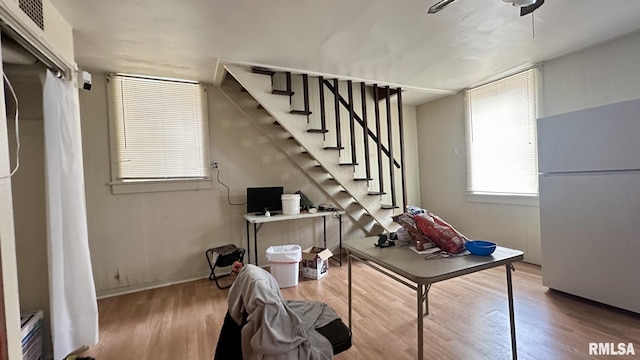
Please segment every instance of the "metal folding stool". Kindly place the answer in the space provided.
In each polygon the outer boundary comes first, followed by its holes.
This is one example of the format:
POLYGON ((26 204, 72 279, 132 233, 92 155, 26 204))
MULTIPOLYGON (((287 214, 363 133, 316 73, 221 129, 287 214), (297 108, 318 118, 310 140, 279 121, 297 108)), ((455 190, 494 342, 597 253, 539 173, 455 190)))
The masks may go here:
POLYGON ((219 247, 207 249, 205 253, 211 272, 209 276, 209 280, 214 280, 218 288, 223 289, 229 288, 231 284, 223 287, 218 283, 218 279, 231 275, 231 273, 218 276, 215 273, 215 267, 227 267, 232 265, 236 261, 242 262, 245 254, 245 249, 239 248, 232 244, 227 244, 219 247))

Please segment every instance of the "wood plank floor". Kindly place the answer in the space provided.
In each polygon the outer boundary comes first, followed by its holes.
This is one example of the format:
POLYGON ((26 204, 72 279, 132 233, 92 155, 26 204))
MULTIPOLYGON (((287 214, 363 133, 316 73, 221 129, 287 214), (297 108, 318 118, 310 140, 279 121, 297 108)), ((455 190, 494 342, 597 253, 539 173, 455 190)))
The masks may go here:
MULTIPOLYGON (((99 360, 132 359, 192 359, 197 360, 212 359, 217 339, 227 307, 226 300, 227 290, 219 290, 213 281, 202 280, 99 300, 100 330, 100 343, 82 354, 99 360)), ((550 290, 542 286, 540 267, 517 262, 513 282, 519 359, 543 360, 609 358, 605 356, 589 356, 589 342, 633 343, 637 356, 615 356, 616 359, 640 358, 640 315, 623 311, 550 290)), ((511 359, 505 268, 500 267, 435 284, 429 293, 430 311, 424 322, 425 359, 511 359)), ((337 360, 401 359, 415 359, 417 346, 415 295, 413 290, 358 262, 353 263, 353 348, 337 356, 337 360)), ((329 274, 319 281, 301 278, 298 287, 283 289, 283 295, 289 299, 326 301, 347 322, 347 266, 338 267, 332 262, 329 274)))

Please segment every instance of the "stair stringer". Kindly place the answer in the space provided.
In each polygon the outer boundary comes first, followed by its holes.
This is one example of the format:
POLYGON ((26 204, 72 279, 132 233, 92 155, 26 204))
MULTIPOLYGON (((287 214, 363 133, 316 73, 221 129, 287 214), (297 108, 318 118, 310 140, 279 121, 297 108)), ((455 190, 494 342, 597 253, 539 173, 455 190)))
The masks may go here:
POLYGON ((324 169, 317 167, 317 162, 308 155, 303 154, 303 147, 290 139, 290 134, 281 127, 273 124, 275 119, 263 110, 256 109, 257 102, 248 94, 240 91, 240 87, 236 88, 224 85, 219 89, 223 95, 236 106, 239 111, 265 136, 270 140, 272 144, 302 170, 309 179, 317 184, 319 188, 341 208, 345 210, 346 215, 367 234, 378 234, 386 230, 372 222, 372 218, 362 213, 362 208, 354 208, 354 199, 342 191, 342 187, 337 183, 333 179, 324 169))
MULTIPOLYGON (((250 69, 236 65, 225 65, 227 70, 241 85, 253 99, 262 106, 299 145, 306 150, 312 164, 315 160, 348 194, 365 211, 361 214, 348 214, 359 224, 363 219, 369 217, 386 231, 392 231, 395 227, 391 217, 392 211, 381 209, 380 197, 368 195, 368 188, 365 182, 354 181, 354 169, 350 166, 340 166, 337 150, 325 150, 322 135, 308 132, 306 118, 299 115, 290 114, 289 97, 271 94, 272 86, 270 77, 264 75, 252 73, 250 69)), ((296 163, 299 156, 303 155, 301 149, 295 150, 289 147, 276 144, 284 139, 276 137, 274 143, 296 163)), ((324 190, 327 184, 322 184, 328 180, 318 181, 312 176, 311 169, 301 166, 324 190)), ((346 212, 353 206, 341 200, 340 205, 346 212)), ((242 107, 250 118, 255 109, 242 107)), ((376 227, 372 224, 363 229, 369 233, 376 227)), ((330 197, 338 202, 339 197, 327 192, 330 197)), ((245 96, 242 101, 249 101, 245 96)))

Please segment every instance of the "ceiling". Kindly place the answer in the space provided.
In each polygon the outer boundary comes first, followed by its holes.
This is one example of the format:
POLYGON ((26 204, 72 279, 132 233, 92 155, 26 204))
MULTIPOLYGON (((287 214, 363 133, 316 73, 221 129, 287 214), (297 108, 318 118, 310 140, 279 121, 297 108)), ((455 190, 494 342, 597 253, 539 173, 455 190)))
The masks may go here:
POLYGON ((224 63, 244 63, 366 80, 383 84, 399 85, 408 90, 404 98, 406 103, 417 104, 449 94, 521 67, 536 63, 603 42, 640 29, 640 0, 548 0, 531 15, 519 17, 519 9, 501 0, 458 0, 437 14, 427 14, 427 9, 437 0, 275 0, 267 1, 245 0, 196 0, 186 1, 164 0, 50 0, 73 27, 76 61, 81 68, 96 71, 121 72, 190 79, 214 83, 217 69, 224 63))

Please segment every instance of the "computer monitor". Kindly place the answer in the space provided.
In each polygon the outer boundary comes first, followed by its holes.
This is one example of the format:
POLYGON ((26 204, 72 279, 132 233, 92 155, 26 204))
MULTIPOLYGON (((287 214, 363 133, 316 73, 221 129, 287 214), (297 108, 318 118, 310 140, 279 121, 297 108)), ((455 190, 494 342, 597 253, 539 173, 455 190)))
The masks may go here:
POLYGON ((278 187, 255 187, 247 188, 247 213, 263 213, 267 210, 271 213, 277 213, 282 211, 282 206, 281 195, 283 194, 284 190, 282 186, 278 187))

